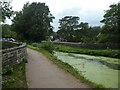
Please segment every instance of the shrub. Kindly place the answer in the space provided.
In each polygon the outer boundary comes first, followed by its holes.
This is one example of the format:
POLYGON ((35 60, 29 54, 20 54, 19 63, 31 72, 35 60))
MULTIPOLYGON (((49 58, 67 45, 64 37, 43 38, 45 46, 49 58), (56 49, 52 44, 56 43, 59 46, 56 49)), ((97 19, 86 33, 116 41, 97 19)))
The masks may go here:
POLYGON ((51 53, 53 53, 54 47, 54 45, 51 41, 47 40, 49 41, 42 42, 42 48, 50 52, 51 53))
POLYGON ((8 67, 3 67, 2 70, 2 75, 8 75, 12 73, 13 72, 13 68, 11 67, 12 68, 8 67))
POLYGON ((32 43, 32 46, 40 48, 42 47, 40 43, 32 43))

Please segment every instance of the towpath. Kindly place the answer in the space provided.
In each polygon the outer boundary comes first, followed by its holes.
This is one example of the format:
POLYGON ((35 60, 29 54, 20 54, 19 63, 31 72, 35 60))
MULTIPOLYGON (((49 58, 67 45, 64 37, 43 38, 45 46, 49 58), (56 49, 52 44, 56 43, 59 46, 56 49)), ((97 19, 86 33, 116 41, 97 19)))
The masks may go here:
POLYGON ((44 55, 38 52, 31 49, 27 49, 28 53, 28 63, 26 65, 26 74, 28 83, 28 87, 31 88, 89 88, 89 86, 85 84, 84 84, 78 80, 73 76, 67 72, 61 69, 51 61, 47 59, 44 55))

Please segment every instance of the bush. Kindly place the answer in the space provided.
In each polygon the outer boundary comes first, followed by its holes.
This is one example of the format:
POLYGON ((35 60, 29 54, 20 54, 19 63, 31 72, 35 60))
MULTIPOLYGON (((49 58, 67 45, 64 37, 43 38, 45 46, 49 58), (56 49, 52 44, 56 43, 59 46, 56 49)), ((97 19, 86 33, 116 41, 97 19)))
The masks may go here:
POLYGON ((40 48, 42 47, 40 43, 32 43, 32 46, 40 48))
POLYGON ((54 45, 51 41, 47 40, 49 41, 42 42, 42 48, 50 52, 51 53, 53 53, 54 47, 54 45))
POLYGON ((2 70, 2 75, 8 75, 12 73, 13 72, 13 68, 11 67, 12 68, 8 67, 3 67, 2 70))

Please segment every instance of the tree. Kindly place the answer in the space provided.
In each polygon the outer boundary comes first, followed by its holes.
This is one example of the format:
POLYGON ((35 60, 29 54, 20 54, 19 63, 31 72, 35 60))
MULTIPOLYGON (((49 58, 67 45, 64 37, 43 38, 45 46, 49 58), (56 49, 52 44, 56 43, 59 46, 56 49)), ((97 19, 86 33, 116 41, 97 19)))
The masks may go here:
POLYGON ((90 42, 97 42, 98 40, 98 36, 101 29, 101 27, 99 26, 94 26, 89 28, 89 32, 87 36, 88 36, 90 42))
POLYGON ((87 42, 85 43, 92 42, 96 42, 97 40, 97 35, 98 35, 101 28, 97 26, 91 27, 88 26, 90 25, 86 22, 83 22, 79 23, 79 20, 80 18, 76 16, 67 16, 59 20, 60 26, 59 25, 59 30, 57 32, 57 36, 55 36, 63 41, 78 42, 87 42))
POLYGON ((76 30, 77 28, 78 23, 79 25, 79 20, 80 18, 76 16, 65 16, 65 17, 59 20, 60 25, 59 29, 62 30, 76 30))
POLYGON ((3 19, 1 20, 0 21, 0 22, 3 21, 1 22, 5 22, 6 17, 7 18, 11 19, 10 18, 13 14, 14 13, 10 4, 10 0, 9 2, 3 1, 4 2, 0 1, 0 9, 1 13, 0 14, 3 14, 1 15, 2 17, 0 19, 3 19))
POLYGON ((74 30, 77 30, 78 28, 79 20, 80 18, 76 16, 65 16, 64 18, 60 19, 59 20, 60 25, 58 33, 58 37, 64 40, 70 41, 74 41, 74 30))
POLYGON ((90 43, 95 42, 97 41, 97 35, 98 35, 101 28, 98 26, 88 26, 90 25, 86 22, 81 22, 79 25, 79 29, 77 30, 77 34, 79 34, 75 36, 79 37, 78 41, 83 42, 87 42, 85 43, 92 42, 90 43))
POLYGON ((86 42, 88 36, 89 26, 87 22, 83 23, 85 22, 83 22, 79 23, 80 24, 76 27, 78 27, 77 30, 73 31, 75 32, 74 38, 75 42, 86 42))
POLYGON ((110 5, 110 9, 106 10, 106 12, 104 16, 104 18, 101 22, 105 24, 103 27, 99 36, 100 37, 99 41, 102 42, 111 42, 118 43, 119 42, 118 37, 119 39, 120 29, 118 29, 119 25, 120 17, 120 12, 119 14, 120 10, 120 4, 119 6, 120 3, 117 4, 114 4, 110 5))
POLYGON ((51 24, 50 24, 54 18, 50 12, 48 6, 45 5, 45 3, 39 3, 33 2, 32 4, 26 3, 23 8, 22 11, 21 11, 17 13, 15 18, 13 20, 12 29, 18 33, 20 37, 20 39, 26 39, 24 40, 39 42, 37 41, 46 40, 44 39, 48 38, 50 31, 51 33, 52 28, 51 24))
POLYGON ((9 37, 14 38, 16 37, 16 33, 12 31, 11 30, 11 25, 6 24, 2 24, 2 37, 7 38, 11 38, 9 37))

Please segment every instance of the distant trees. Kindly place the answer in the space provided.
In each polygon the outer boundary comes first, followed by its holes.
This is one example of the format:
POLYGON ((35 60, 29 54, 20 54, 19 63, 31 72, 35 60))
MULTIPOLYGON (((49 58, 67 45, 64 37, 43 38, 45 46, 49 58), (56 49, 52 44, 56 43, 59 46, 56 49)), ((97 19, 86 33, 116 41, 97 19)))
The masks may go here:
POLYGON ((16 37, 16 33, 12 31, 11 30, 11 25, 6 24, 2 24, 2 37, 5 38, 11 38, 9 37, 14 38, 16 37))
POLYGON ((50 33, 51 33, 53 28, 52 27, 50 23, 51 23, 54 18, 50 12, 48 6, 45 5, 45 3, 41 3, 33 2, 32 4, 26 3, 23 8, 22 11, 16 13, 16 17, 14 17, 12 26, 12 30, 16 31, 18 35, 18 39, 23 40, 34 41, 36 42, 47 39, 48 38, 50 33))
POLYGON ((102 22, 100 23, 104 23, 103 27, 97 26, 92 26, 94 27, 89 26, 89 24, 85 22, 83 22, 79 23, 80 18, 76 16, 66 16, 63 18, 59 20, 60 26, 59 25, 59 30, 57 32, 57 37, 62 40, 64 41, 81 42, 86 42, 86 43, 90 42, 94 42, 107 43, 105 42, 114 43, 120 43, 120 40, 117 39, 120 39, 120 34, 119 36, 120 32, 120 3, 116 4, 114 4, 110 5, 110 9, 106 10, 106 12, 104 16, 104 19, 100 21, 102 22))
POLYGON ((73 30, 76 30, 77 28, 78 23, 79 25, 79 20, 80 18, 76 16, 65 16, 65 17, 59 20, 60 25, 59 29, 62 30, 71 30, 69 31, 73 30))
POLYGON ((104 23, 104 25, 100 33, 99 38, 99 42, 106 42, 119 43, 120 41, 118 40, 120 36, 119 37, 120 31, 120 27, 119 29, 120 25, 120 3, 116 4, 114 4, 110 5, 110 9, 106 10, 106 12, 104 16, 104 19, 100 22, 104 23))
POLYGON ((2 37, 11 37, 11 34, 10 25, 6 24, 2 24, 2 37))
POLYGON ((59 28, 58 32, 57 33, 59 34, 57 34, 59 38, 64 39, 62 40, 73 41, 74 39, 74 33, 75 35, 74 30, 77 30, 78 28, 79 20, 78 22, 79 18, 80 17, 72 16, 67 16, 59 20, 60 25, 59 28))
POLYGON ((64 41, 75 42, 88 42, 96 40, 96 36, 97 36, 100 29, 100 27, 89 27, 88 23, 84 22, 86 23, 81 22, 80 24, 79 22, 80 18, 76 16, 65 16, 65 17, 59 20, 60 26, 59 25, 59 30, 57 32, 57 37, 62 40, 64 41))
POLYGON ((59 29, 56 33, 54 32, 53 31, 53 27, 51 26, 51 22, 52 22, 54 18, 52 14, 50 13, 49 8, 45 3, 40 3, 34 2, 30 4, 31 3, 26 3, 21 11, 17 12, 13 12, 9 2, 0 2, 2 14, 0 19, 0 21, 2 17, 2 22, 4 22, 6 18, 10 18, 13 14, 14 13, 16 14, 12 21, 12 26, 5 24, 2 25, 3 29, 2 36, 5 37, 15 37, 20 40, 25 40, 30 41, 37 42, 48 39, 52 35, 54 35, 53 39, 58 38, 63 41, 74 42, 84 42, 88 43, 91 42, 91 43, 96 42, 104 43, 108 42, 113 43, 120 43, 120 35, 119 37, 120 31, 120 3, 110 5, 110 8, 105 12, 104 19, 100 21, 102 22, 100 23, 104 23, 103 27, 97 26, 88 26, 90 25, 86 22, 80 22, 80 18, 77 16, 66 16, 61 19, 59 19, 59 29), (11 30, 12 28, 12 32, 11 30))

